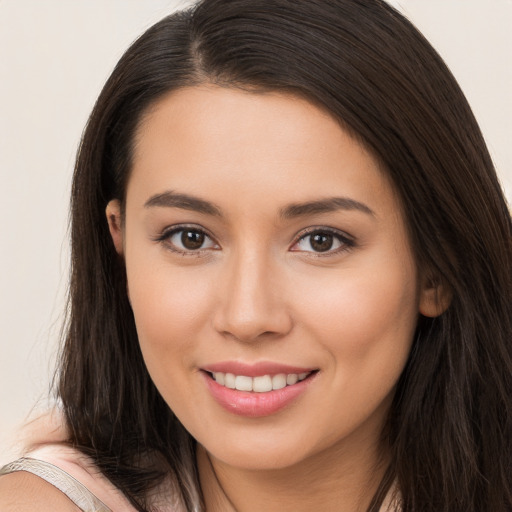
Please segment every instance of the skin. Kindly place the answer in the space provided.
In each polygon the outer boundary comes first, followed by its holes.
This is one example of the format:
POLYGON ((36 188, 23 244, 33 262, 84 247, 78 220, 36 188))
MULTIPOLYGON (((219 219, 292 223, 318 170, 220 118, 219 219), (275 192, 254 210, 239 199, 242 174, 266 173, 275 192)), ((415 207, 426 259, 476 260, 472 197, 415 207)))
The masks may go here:
POLYGON ((365 511, 386 466, 387 453, 378 441, 397 381, 408 358, 419 313, 435 317, 448 305, 436 301, 443 291, 430 287, 414 263, 399 200, 378 160, 324 111, 302 99, 287 94, 253 93, 208 85, 175 91, 158 102, 145 116, 137 132, 132 172, 128 182, 124 218, 118 200, 108 203, 107 217, 116 250, 125 258, 129 294, 142 351, 148 369, 162 396, 199 444, 198 461, 201 481, 208 511, 365 511), (222 408, 209 394, 201 367, 226 360, 252 363, 267 361, 318 369, 313 381, 292 404, 270 416, 251 418, 235 415, 222 408), (214 204, 215 213, 184 204, 167 205, 154 198, 170 191, 214 204), (291 215, 290 206, 333 198, 345 198, 340 207, 291 215), (183 249, 179 227, 208 234, 200 249, 183 249), (320 253, 311 242, 310 229, 316 229, 332 240, 332 249, 320 253))
POLYGON ((37 476, 23 471, 0 476, 0 509, 4 512, 28 512, 36 510, 43 512, 80 512, 80 509, 58 489, 37 476))

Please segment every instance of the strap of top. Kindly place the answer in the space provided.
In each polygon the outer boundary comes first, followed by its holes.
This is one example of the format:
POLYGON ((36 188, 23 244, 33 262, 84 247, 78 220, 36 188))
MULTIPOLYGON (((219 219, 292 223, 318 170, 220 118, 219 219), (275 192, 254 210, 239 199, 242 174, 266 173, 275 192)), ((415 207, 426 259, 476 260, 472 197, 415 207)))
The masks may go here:
POLYGON ((89 491, 86 487, 66 472, 50 463, 31 458, 25 457, 17 460, 6 465, 0 469, 0 475, 6 474, 18 471, 24 471, 29 472, 43 479, 61 491, 84 512, 113 512, 107 506, 89 491))

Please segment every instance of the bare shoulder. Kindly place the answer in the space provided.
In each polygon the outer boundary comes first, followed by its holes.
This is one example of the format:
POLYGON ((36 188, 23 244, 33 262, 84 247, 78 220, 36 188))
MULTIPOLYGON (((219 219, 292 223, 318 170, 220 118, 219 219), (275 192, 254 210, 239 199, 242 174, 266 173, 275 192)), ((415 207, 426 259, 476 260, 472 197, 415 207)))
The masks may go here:
POLYGON ((26 512, 36 510, 40 512, 80 512, 80 509, 64 494, 52 485, 35 475, 24 471, 19 471, 5 475, 0 476, 0 510, 3 512, 26 512))

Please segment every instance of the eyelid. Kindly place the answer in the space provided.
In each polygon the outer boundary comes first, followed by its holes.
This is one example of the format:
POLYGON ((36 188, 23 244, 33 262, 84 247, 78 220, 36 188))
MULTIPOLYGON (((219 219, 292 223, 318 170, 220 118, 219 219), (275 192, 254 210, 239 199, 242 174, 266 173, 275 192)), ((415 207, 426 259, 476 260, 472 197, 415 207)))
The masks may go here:
POLYGON ((350 250, 355 247, 356 243, 354 237, 345 232, 338 229, 325 226, 312 226, 303 230, 296 235, 291 247, 289 251, 296 252, 306 253, 315 257, 324 257, 336 255, 350 250), (294 249, 294 247, 298 245, 301 240, 316 233, 331 235, 340 241, 341 247, 334 249, 335 250, 330 249, 323 252, 311 250, 312 251, 307 251, 299 249, 294 249))
POLYGON ((207 251, 218 250, 220 247, 215 238, 210 234, 208 230, 197 224, 175 224, 177 225, 168 226, 161 231, 160 234, 153 238, 154 241, 164 244, 167 249, 178 254, 186 256, 198 256, 207 251), (193 249, 180 248, 171 243, 170 240, 173 235, 186 230, 195 231, 203 234, 209 239, 210 239, 214 247, 206 247, 193 250, 193 249))

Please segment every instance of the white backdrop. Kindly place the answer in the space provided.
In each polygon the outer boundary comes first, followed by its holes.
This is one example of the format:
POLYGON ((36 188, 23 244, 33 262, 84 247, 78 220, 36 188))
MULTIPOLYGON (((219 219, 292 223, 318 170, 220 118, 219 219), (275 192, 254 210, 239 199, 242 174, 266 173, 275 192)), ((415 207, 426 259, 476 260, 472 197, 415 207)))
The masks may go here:
MULTIPOLYGON (((40 409, 46 405, 60 331, 68 271, 67 215, 69 190, 75 152, 84 124, 102 85, 120 56, 133 39, 154 22, 173 10, 191 4, 185 0, 0 0, 0 387, 0 466, 14 455, 13 439, 25 417, 37 403, 40 409)), ((512 193, 512 0, 389 0, 420 28, 446 60, 466 93, 484 132, 510 201, 512 193)))

